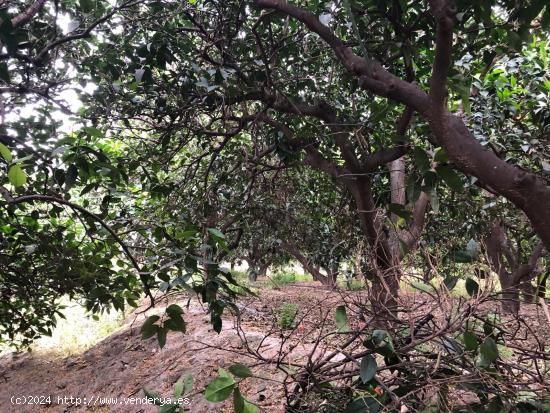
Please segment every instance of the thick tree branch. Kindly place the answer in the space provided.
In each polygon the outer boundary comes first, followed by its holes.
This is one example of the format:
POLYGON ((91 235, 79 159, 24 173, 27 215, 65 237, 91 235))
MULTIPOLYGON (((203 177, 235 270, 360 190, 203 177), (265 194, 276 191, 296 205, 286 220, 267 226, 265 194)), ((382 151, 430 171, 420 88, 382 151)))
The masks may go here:
POLYGON ((284 242, 280 245, 284 250, 295 258, 302 266, 308 273, 310 273, 315 280, 323 282, 326 277, 315 267, 309 263, 307 259, 292 242, 284 242))
POLYGON ((420 237, 424 228, 426 219, 426 210, 429 203, 429 196, 424 192, 422 192, 413 207, 413 215, 412 220, 408 228, 400 231, 398 237, 404 242, 408 249, 412 249, 420 237))
POLYGON ((506 236, 501 226, 500 220, 496 220, 493 224, 489 236, 485 242, 487 254, 491 265, 498 276, 504 288, 509 282, 510 274, 506 268, 503 261, 503 249, 506 242, 506 236))
POLYGON ((434 64, 430 81, 430 95, 434 108, 440 110, 445 105, 447 94, 447 79, 452 57, 452 44, 454 21, 454 17, 456 13, 456 8, 447 0, 429 0, 436 23, 436 44, 434 64))
POLYGON ((46 0, 37 0, 32 4, 23 12, 12 18, 11 21, 13 28, 16 28, 24 25, 30 21, 42 7, 45 4, 46 0))
POLYGON ((391 98, 412 107, 420 113, 429 114, 429 103, 428 96, 417 85, 405 81, 387 71, 377 62, 373 60, 367 60, 357 55, 336 36, 331 29, 320 22, 317 16, 282 0, 255 0, 254 4, 261 8, 275 9, 302 22, 312 31, 319 35, 332 49, 337 57, 350 73, 360 76, 360 87, 369 90, 378 95, 391 98))

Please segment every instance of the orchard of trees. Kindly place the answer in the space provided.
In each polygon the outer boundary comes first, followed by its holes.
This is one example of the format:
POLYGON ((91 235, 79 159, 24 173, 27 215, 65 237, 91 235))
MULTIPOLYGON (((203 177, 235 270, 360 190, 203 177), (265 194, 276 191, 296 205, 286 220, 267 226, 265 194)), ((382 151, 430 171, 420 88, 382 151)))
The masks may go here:
MULTIPOLYGON (((273 0, 3 0, 0 7, 0 270, 0 342, 22 350, 42 336, 50 334, 63 313, 62 297, 82 303, 92 314, 138 306, 155 307, 164 295, 178 292, 204 304, 214 331, 219 333, 227 315, 239 317, 241 297, 263 293, 255 284, 287 264, 300 265, 320 289, 352 294, 330 308, 331 323, 319 320, 309 360, 302 365, 256 356, 250 365, 273 364, 285 372, 285 412, 406 412, 411 411, 540 412, 550 408, 547 283, 550 273, 550 8, 548 1, 389 0, 293 1, 273 0), (527 311, 540 315, 541 328, 532 328, 525 316, 527 311), (246 262, 249 278, 238 277, 233 267, 246 262), (359 281, 365 289, 349 291, 359 281), (464 285, 465 294, 456 293, 457 285, 464 285)), ((232 395, 236 412, 265 411, 237 385, 252 374, 248 367, 240 365, 214 379, 204 393, 208 401, 221 402, 232 395)), ((169 331, 186 332, 185 306, 173 305, 162 318, 150 316, 142 327, 144 339, 155 336, 162 348, 169 331)), ((180 406, 170 404, 160 410, 177 412, 180 406)), ((301 331, 297 324, 288 336, 301 331)))

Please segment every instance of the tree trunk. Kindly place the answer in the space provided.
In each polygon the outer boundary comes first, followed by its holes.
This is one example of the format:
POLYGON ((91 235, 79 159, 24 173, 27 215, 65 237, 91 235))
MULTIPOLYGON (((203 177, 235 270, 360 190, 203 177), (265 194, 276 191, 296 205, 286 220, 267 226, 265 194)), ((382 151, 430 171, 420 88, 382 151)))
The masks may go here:
POLYGON ((339 274, 339 262, 336 262, 324 269, 327 275, 324 277, 324 281, 325 282, 321 281, 324 285, 331 286, 331 287, 335 286, 337 282, 337 278, 339 274))
POLYGON ((374 326, 384 328, 394 323, 397 319, 399 285, 399 281, 402 275, 398 268, 390 268, 380 273, 373 279, 369 293, 369 302, 371 303, 374 318, 373 322, 374 326))
POLYGON ((502 309, 504 313, 509 314, 517 315, 519 313, 520 305, 519 289, 518 285, 510 285, 502 289, 502 309))
MULTIPOLYGON (((545 246, 540 242, 533 250, 527 263, 523 264, 519 260, 518 250, 514 251, 510 244, 501 220, 495 220, 492 227, 491 232, 486 242, 487 255, 492 268, 498 276, 501 284, 502 294, 502 308, 504 313, 518 314, 520 305, 519 296, 520 289, 524 288, 528 289, 532 279, 537 275, 536 267, 538 261, 542 254, 545 246), (511 270, 506 269, 506 260, 511 270)), ((527 295, 534 299, 534 293, 530 290, 527 295)))
POLYGON ((269 263, 265 262, 259 264, 258 275, 260 277, 264 277, 267 275, 267 271, 269 267, 269 263))
POLYGON ((298 249, 293 243, 289 242, 283 242, 282 248, 295 258, 301 264, 305 271, 311 275, 315 281, 319 281, 324 285, 334 286, 336 281, 337 271, 333 278, 331 277, 331 273, 327 271, 327 276, 325 276, 321 273, 319 268, 309 263, 307 259, 298 249))
POLYGON ((521 283, 520 286, 521 291, 523 300, 525 303, 529 303, 531 304, 536 302, 536 287, 532 285, 531 281, 528 281, 521 283))
MULTIPOLYGON (((382 323, 397 318, 397 300, 402 273, 400 268, 401 260, 405 252, 403 246, 409 249, 414 248, 421 234, 425 220, 425 214, 429 197, 423 192, 415 203, 413 209, 413 219, 407 227, 401 230, 395 226, 384 232, 383 221, 383 213, 376 207, 372 193, 369 178, 358 177, 356 181, 346 183, 354 198, 360 219, 362 230, 374 256, 373 263, 375 274, 372 280, 372 284, 370 300, 377 319, 382 323)), ((392 191, 391 198, 392 202, 405 206, 406 202, 405 185, 405 161, 401 158, 390 163, 391 187, 392 191)), ((392 214, 392 222, 396 225, 398 217, 392 214)))

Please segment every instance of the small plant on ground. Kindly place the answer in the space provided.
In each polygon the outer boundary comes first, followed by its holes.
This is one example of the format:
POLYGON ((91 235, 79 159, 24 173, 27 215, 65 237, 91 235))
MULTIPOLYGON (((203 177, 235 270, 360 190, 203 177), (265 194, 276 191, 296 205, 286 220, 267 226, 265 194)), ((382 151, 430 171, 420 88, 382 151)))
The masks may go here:
POLYGON ((278 321, 279 327, 285 330, 290 329, 294 326, 294 323, 299 310, 299 308, 296 304, 292 303, 285 303, 279 308, 278 321))

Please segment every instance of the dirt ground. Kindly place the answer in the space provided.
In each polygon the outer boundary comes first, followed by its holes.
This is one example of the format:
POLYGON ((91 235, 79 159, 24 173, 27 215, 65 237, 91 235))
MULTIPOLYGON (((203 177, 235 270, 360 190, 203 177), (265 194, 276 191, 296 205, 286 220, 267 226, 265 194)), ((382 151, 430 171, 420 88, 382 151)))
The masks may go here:
MULTIPOLYGON (((120 398, 144 397, 143 388, 152 389, 164 396, 170 396, 173 384, 183 375, 192 374, 195 381, 187 410, 194 412, 230 412, 228 404, 215 404, 207 402, 199 393, 216 373, 219 367, 227 367, 238 361, 246 363, 251 361, 239 354, 242 350, 242 344, 235 330, 235 319, 229 313, 224 316, 223 330, 219 335, 212 330, 209 316, 196 300, 191 301, 189 308, 185 310, 187 334, 169 333, 165 347, 160 349, 155 337, 148 340, 141 340, 140 329, 143 319, 154 311, 161 312, 166 305, 176 302, 183 305, 188 303, 180 297, 164 303, 144 315, 128 317, 124 326, 116 333, 77 357, 62 358, 50 357, 46 354, 14 353, 0 358, 0 412, 120 412, 137 413, 158 411, 158 407, 148 406, 124 405, 120 398), (51 405, 14 405, 11 399, 15 396, 26 397, 37 396, 46 402, 49 395, 51 405), (101 398, 119 398, 116 405, 101 405, 101 398), (89 404, 96 402, 95 406, 84 405, 84 397, 89 404), (79 397, 82 405, 75 404, 79 397), (74 398, 71 406, 70 396, 74 398)), ((285 286, 279 290, 269 290, 262 294, 262 298, 248 298, 239 303, 243 313, 242 327, 250 344, 264 339, 263 329, 275 319, 270 316, 270 309, 290 301, 305 306, 310 303, 312 291, 324 301, 325 296, 330 296, 332 301, 338 299, 338 295, 324 290, 312 282, 309 286, 285 286)), ((241 386, 242 393, 266 412, 283 412, 280 402, 282 397, 280 384, 273 381, 280 378, 275 370, 271 371, 262 366, 260 371, 253 371, 260 376, 271 380, 249 379, 241 386)), ((267 354, 277 352, 280 342, 277 338, 270 337, 262 343, 262 353, 267 354)))
MULTIPOLYGON (((187 305, 187 298, 179 296, 163 303, 157 308, 139 316, 130 315, 121 329, 79 356, 66 358, 50 357, 46 354, 20 353, 0 357, 0 412, 118 412, 141 413, 158 411, 158 407, 147 405, 126 405, 123 398, 144 397, 143 388, 153 389, 164 396, 169 396, 173 385, 183 375, 192 374, 195 381, 194 388, 189 397, 189 404, 183 407, 191 412, 231 412, 230 402, 215 404, 207 402, 200 393, 221 366, 226 368, 237 361, 251 366, 255 375, 263 378, 248 378, 241 386, 242 393, 261 408, 262 412, 273 413, 283 412, 282 373, 265 365, 254 367, 254 362, 248 357, 235 328, 235 318, 229 314, 224 316, 223 330, 219 335, 212 330, 209 316, 196 300, 192 300, 185 312, 187 334, 170 333, 165 347, 160 350, 156 339, 142 340, 140 334, 141 323, 153 311, 162 312, 164 306, 174 302, 187 305), (45 400, 49 395, 51 403, 47 405, 13 405, 14 396, 40 396, 45 400), (97 398, 116 398, 117 404, 103 400, 97 398), (81 404, 75 403, 79 397, 81 404)), ((240 327, 249 345, 257 347, 264 358, 274 357, 280 349, 282 339, 275 334, 265 336, 275 322, 274 310, 286 302, 296 303, 302 309, 325 309, 330 312, 345 299, 338 292, 327 290, 315 283, 298 283, 275 290, 262 291, 261 297, 245 297, 237 303, 242 313, 240 327)), ((293 359, 298 360, 310 354, 312 342, 296 342, 291 350, 293 359)), ((548 325, 543 313, 538 310, 532 316, 531 325, 540 324, 544 340, 548 341, 548 325)), ((305 329, 318 323, 313 311, 304 320, 305 329)), ((418 301, 418 296, 410 296, 411 301, 418 301)))

